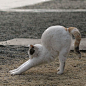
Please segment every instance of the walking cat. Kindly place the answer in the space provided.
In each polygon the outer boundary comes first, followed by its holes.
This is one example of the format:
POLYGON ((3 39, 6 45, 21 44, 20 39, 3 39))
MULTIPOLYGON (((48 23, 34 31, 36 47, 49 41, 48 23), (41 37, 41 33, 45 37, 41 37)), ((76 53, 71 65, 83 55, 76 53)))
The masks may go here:
POLYGON ((81 58, 81 54, 79 50, 79 45, 81 40, 81 36, 79 30, 77 28, 73 27, 66 28, 62 26, 56 25, 58 26, 52 26, 45 30, 43 34, 42 35, 41 40, 41 44, 30 45, 29 48, 28 55, 29 53, 29 60, 24 63, 16 69, 10 71, 10 73, 14 75, 16 74, 20 74, 33 67, 37 66, 41 64, 47 63, 52 61, 57 57, 59 57, 60 66, 59 66, 57 74, 62 74, 64 72, 65 62, 67 58, 67 55, 70 50, 70 48, 72 41, 72 35, 74 35, 75 39, 74 50, 79 56, 79 58, 81 58))

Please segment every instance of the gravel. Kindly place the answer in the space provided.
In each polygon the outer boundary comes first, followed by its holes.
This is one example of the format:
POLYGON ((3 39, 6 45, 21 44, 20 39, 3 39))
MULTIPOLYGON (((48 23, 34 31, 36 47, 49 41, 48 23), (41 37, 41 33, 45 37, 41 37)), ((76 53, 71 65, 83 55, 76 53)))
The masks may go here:
POLYGON ((77 13, 70 12, 66 13, 68 12, 64 13, 66 12, 62 13, 25 13, 9 12, 0 12, 0 41, 3 41, 15 38, 31 38, 40 39, 42 34, 45 30, 47 28, 50 26, 57 25, 61 25, 67 27, 77 27, 80 31, 83 39, 84 38, 86 37, 86 28, 85 30, 86 24, 86 13, 84 12, 75 12, 77 13))

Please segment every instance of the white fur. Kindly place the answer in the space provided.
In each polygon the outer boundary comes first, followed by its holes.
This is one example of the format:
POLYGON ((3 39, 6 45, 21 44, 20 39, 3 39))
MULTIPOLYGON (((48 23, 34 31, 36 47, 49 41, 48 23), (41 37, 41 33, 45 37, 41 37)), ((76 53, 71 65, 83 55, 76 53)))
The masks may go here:
POLYGON ((55 58, 59 56, 59 59, 60 65, 58 69, 58 71, 59 69, 58 74, 62 74, 64 70, 65 63, 67 56, 68 53, 70 49, 71 43, 71 38, 72 38, 71 34, 67 31, 66 32, 65 27, 61 26, 52 26, 47 29, 45 31, 42 35, 41 40, 41 44, 36 44, 34 45, 35 51, 35 53, 31 56, 28 52, 29 56, 30 59, 24 63, 16 69, 10 71, 10 73, 14 75, 16 74, 20 74, 25 71, 33 67, 41 64, 50 62, 54 60, 55 58))

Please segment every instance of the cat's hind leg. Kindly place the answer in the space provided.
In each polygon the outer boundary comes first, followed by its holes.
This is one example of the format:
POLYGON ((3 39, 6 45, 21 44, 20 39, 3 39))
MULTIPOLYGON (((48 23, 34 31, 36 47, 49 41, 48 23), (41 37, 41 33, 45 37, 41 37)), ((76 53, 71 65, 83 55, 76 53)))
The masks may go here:
POLYGON ((63 74, 65 66, 65 62, 67 58, 67 53, 69 52, 62 50, 59 55, 59 59, 60 65, 58 69, 56 70, 58 70, 57 74, 63 74))

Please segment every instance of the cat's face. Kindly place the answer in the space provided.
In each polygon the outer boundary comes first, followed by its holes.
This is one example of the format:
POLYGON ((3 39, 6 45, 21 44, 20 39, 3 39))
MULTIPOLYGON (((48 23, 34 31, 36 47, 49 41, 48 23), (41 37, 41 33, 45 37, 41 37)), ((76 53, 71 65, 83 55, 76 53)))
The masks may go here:
POLYGON ((30 45, 29 48, 28 55, 29 53, 29 58, 32 59, 33 57, 37 57, 38 55, 38 48, 36 46, 32 45, 30 45))
POLYGON ((35 53, 35 49, 33 45, 30 45, 29 50, 29 54, 32 55, 35 53))

